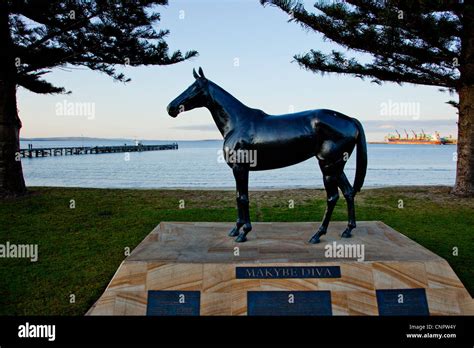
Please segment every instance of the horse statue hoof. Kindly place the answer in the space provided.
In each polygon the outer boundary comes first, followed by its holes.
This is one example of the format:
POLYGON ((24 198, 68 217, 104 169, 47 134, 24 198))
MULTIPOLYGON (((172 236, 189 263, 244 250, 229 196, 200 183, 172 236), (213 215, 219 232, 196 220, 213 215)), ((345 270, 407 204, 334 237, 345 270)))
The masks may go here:
POLYGON ((316 244, 320 243, 320 239, 318 235, 317 234, 313 236, 309 241, 310 244, 316 244))
POLYGON ((238 231, 237 227, 235 227, 229 231, 228 236, 233 237, 235 237, 239 235, 239 229, 238 231))
POLYGON ((341 238, 351 238, 352 236, 351 232, 350 230, 346 230, 342 233, 341 238))
POLYGON ((247 239, 245 235, 244 234, 240 234, 235 240, 235 242, 242 243, 247 241, 247 239))

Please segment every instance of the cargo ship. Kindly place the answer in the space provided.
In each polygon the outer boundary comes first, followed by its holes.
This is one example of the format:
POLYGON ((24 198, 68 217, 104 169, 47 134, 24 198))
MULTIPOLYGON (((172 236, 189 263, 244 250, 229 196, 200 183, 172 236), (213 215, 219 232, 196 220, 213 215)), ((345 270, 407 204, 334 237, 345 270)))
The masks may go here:
POLYGON ((437 145, 456 144, 457 142, 452 136, 446 137, 441 137, 439 133, 435 130, 434 136, 427 134, 422 130, 422 133, 418 134, 412 130, 413 136, 409 136, 408 132, 404 129, 405 137, 402 137, 399 132, 395 129, 396 135, 389 134, 385 139, 386 143, 391 144, 406 144, 429 145, 437 145))

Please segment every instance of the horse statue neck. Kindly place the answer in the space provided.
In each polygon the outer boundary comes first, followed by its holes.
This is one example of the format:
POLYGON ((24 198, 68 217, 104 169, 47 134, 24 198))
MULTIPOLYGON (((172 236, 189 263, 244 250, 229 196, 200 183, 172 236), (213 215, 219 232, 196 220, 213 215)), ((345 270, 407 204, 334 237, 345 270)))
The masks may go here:
POLYGON ((220 132, 224 138, 235 129, 238 123, 250 115, 252 109, 242 103, 222 88, 209 80, 209 101, 207 107, 211 113, 216 124, 220 132))

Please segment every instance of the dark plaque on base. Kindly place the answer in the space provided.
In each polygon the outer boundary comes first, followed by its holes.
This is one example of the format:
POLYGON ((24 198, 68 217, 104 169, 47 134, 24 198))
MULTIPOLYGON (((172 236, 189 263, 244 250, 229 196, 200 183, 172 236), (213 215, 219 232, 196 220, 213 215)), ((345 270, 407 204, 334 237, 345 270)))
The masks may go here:
POLYGON ((380 290, 376 290, 377 300, 379 312, 379 315, 384 316, 418 316, 422 315, 426 316, 429 315, 429 311, 428 306, 425 289, 423 288, 416 289, 400 289, 380 290))
POLYGON ((247 294, 247 311, 249 316, 332 316, 331 299, 330 291, 249 291, 247 294))
POLYGON ((147 316, 200 316, 200 291, 148 291, 147 316))

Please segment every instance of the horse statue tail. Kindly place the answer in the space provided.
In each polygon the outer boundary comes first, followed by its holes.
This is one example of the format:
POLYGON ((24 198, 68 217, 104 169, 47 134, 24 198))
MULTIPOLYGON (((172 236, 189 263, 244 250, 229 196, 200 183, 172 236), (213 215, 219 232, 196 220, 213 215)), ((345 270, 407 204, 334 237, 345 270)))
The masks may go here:
POLYGON ((363 185, 366 174, 367 168, 367 147, 365 133, 361 123, 357 119, 353 119, 358 129, 357 146, 356 169, 355 177, 353 187, 355 193, 360 191, 363 185))

